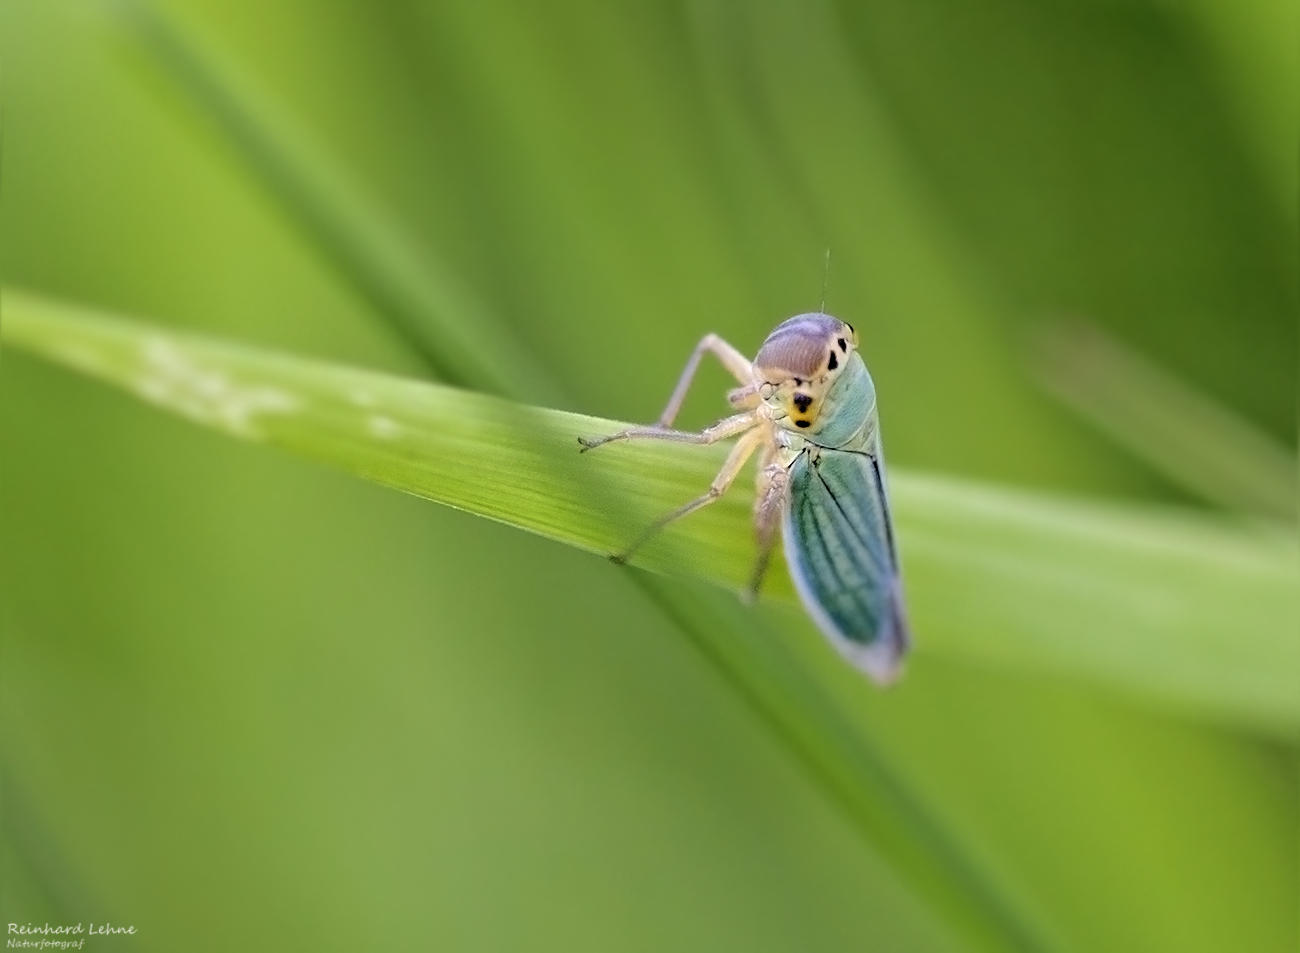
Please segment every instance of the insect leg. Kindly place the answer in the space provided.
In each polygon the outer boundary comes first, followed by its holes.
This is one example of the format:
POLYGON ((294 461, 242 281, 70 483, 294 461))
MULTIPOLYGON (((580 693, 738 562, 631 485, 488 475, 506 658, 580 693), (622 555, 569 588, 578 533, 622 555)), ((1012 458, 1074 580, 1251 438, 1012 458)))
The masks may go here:
POLYGON ((773 461, 770 455, 765 455, 759 474, 758 487, 755 501, 754 516, 758 553, 747 590, 746 601, 752 602, 756 600, 775 545, 777 530, 780 525, 789 489, 789 471, 779 463, 773 461))
POLYGON ((635 426, 605 437, 578 437, 583 452, 614 441, 634 439, 654 439, 697 444, 711 444, 735 435, 754 426, 759 421, 755 412, 747 412, 727 418, 699 432, 679 431, 656 425, 646 426, 635 426))
POLYGON ((759 395, 759 386, 753 382, 743 387, 735 388, 728 392, 727 399, 732 406, 738 409, 752 409, 758 406, 761 401, 759 395))
POLYGON ((693 352, 658 422, 658 427, 667 428, 672 424, 681 408, 703 355, 707 351, 714 353, 727 370, 743 385, 750 385, 752 381, 752 364, 737 349, 715 334, 710 333, 701 340, 693 352))
POLYGON ((615 562, 621 564, 627 562, 635 552, 659 532, 673 522, 719 499, 732 484, 745 463, 765 437, 760 429, 754 429, 744 436, 732 449, 707 493, 655 521, 623 552, 612 557, 615 562))

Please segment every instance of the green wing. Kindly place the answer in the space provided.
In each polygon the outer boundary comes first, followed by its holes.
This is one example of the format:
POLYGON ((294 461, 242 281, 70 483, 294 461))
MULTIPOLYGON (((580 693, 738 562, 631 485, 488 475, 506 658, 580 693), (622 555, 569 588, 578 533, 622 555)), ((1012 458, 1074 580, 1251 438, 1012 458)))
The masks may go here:
POLYGON ((821 449, 814 455, 805 452, 794 462, 784 520, 785 552, 792 578, 809 613, 842 654, 880 683, 894 680, 910 641, 903 602, 881 456, 867 453, 821 449))

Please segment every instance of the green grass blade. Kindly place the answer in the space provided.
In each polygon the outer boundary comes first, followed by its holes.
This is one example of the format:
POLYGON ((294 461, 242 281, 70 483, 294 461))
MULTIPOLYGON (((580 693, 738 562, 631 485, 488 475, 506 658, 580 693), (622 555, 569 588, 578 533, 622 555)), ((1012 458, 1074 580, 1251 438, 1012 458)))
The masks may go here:
POLYGON ((714 589, 673 586, 659 576, 642 574, 647 592, 747 703, 778 739, 784 742, 868 840, 933 908, 943 911, 948 925, 974 949, 1044 951, 1063 948, 1053 929, 1034 912, 996 866, 986 862, 942 824, 919 792, 909 787, 880 753, 870 728, 847 714, 848 708, 791 641, 788 633, 758 614, 744 611, 736 599, 714 589))
MULTIPOLYGON (((1083 677, 1195 713, 1293 738, 1300 727, 1300 652, 1294 635, 1300 614, 1296 545, 1289 536, 1190 514, 1059 500, 904 473, 891 483, 919 652, 1083 677)), ((618 429, 616 422, 520 405, 492 397, 162 331, 7 290, 4 303, 3 341, 114 384, 166 409, 237 437, 268 443, 380 483, 600 554, 616 551, 646 522, 699 492, 716 470, 726 449, 622 443, 579 455, 576 437, 618 429)), ((747 494, 736 491, 645 547, 636 564, 655 572, 696 577, 736 591, 743 589, 753 555, 747 494)), ((777 568, 769 581, 768 597, 793 599, 789 578, 777 568)))
POLYGON ((127 23, 152 59, 236 148, 258 179, 325 256, 335 263, 415 352, 442 378, 459 382, 472 381, 481 389, 505 393, 514 386, 546 403, 563 403, 561 392, 511 330, 429 248, 421 247, 325 154, 291 117, 276 109, 262 90, 255 94, 195 38, 145 2, 122 0, 109 6, 127 23))
POLYGON ((1040 340, 1038 375, 1043 387, 1095 427, 1176 484, 1219 506, 1278 519, 1296 519, 1297 464, 1294 454, 1249 423, 1092 325, 1080 323, 1052 327, 1040 340))
POLYGON ((1279 526, 1268 529, 1199 514, 1132 505, 1106 505, 970 485, 959 481, 908 474, 896 481, 896 512, 914 622, 932 651, 1018 667, 1032 666, 1086 679, 1189 713, 1294 738, 1300 728, 1300 698, 1294 690, 1300 675, 1300 559, 1294 535, 1279 526))

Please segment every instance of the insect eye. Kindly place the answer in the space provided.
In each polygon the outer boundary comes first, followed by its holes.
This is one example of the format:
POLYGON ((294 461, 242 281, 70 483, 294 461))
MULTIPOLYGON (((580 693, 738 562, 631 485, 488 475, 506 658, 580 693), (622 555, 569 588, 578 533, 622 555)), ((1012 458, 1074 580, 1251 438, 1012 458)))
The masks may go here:
POLYGON ((765 400, 770 399, 774 394, 776 390, 776 385, 770 382, 763 382, 760 386, 759 391, 760 397, 765 400))

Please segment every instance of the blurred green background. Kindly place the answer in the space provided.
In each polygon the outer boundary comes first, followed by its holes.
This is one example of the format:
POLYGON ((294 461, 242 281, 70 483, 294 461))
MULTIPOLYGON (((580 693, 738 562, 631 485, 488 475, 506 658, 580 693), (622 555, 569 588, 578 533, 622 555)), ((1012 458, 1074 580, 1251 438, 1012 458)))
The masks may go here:
MULTIPOLYGON (((1091 0, 595 3, 171 0, 165 8, 188 37, 429 262, 452 272, 562 384, 567 408, 635 421, 655 418, 694 342, 711 329, 751 353, 780 319, 818 306, 825 248, 833 248, 827 309, 857 325, 881 397, 892 466, 1153 505, 1204 505, 1057 404, 1035 384, 1031 332, 1060 317, 1085 317, 1295 452, 1297 336, 1296 10, 1285 4, 1091 0)), ((127 949, 767 950, 963 950, 963 937, 917 896, 627 574, 585 554, 198 429, 17 353, 0 364, 4 921, 135 923, 127 949)), ((896 691, 862 688, 861 719, 904 780, 1068 950, 1281 950, 1296 948, 1300 777, 1295 744, 1144 705, 1084 682, 937 660, 921 652, 896 691)), ((106 1, 2 0, 3 118, 0 272, 6 282, 189 329, 416 377, 430 372, 388 300, 359 277, 238 134, 106 1)), ((725 376, 706 370, 685 422, 718 417, 725 376)))

